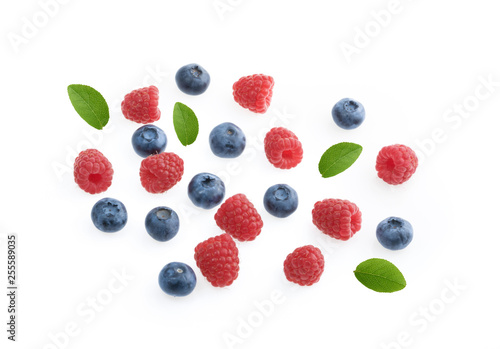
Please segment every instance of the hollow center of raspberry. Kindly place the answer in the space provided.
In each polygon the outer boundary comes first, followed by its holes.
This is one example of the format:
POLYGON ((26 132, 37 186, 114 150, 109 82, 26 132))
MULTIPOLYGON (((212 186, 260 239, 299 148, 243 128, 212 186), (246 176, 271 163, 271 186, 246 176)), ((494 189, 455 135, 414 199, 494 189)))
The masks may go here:
POLYGON ((286 150, 282 152, 282 158, 286 160, 289 160, 293 159, 293 152, 290 150, 286 150))
POLYGON ((398 228, 402 227, 402 222, 396 219, 392 219, 388 221, 389 225, 393 228, 398 228))
POLYGON ((358 103, 354 102, 356 101, 349 100, 351 101, 347 101, 344 105, 345 110, 349 112, 353 112, 357 110, 359 107, 358 103))
POLYGON ((100 174, 90 174, 88 178, 89 182, 90 182, 94 184, 96 184, 100 182, 102 178, 102 175, 100 174))
POLYGON ((274 197, 278 200, 282 201, 287 200, 289 196, 289 191, 284 188, 278 188, 274 193, 274 197))
POLYGON ((209 187, 209 188, 214 186, 215 184, 215 179, 210 177, 205 177, 201 183, 203 187, 209 187))
POLYGON ((392 159, 388 159, 386 162, 386 169, 389 171, 393 171, 395 167, 395 164, 393 160, 392 159))
POLYGON ((191 69, 191 73, 194 77, 198 78, 202 73, 202 71, 198 68, 200 67, 196 66, 191 69))
POLYGON ((147 129, 142 133, 142 137, 143 137, 145 141, 150 142, 154 140, 158 137, 157 131, 153 129, 147 129))
POLYGON ((170 218, 171 216, 171 211, 165 209, 161 209, 156 212, 156 214, 157 218, 161 220, 166 220, 170 218))

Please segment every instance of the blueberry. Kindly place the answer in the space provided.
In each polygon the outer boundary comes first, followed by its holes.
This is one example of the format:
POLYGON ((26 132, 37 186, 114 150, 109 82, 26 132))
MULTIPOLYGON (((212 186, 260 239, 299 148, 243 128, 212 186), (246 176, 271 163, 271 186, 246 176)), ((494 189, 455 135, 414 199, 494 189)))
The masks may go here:
POLYGON ((153 209, 148 213, 145 220, 145 224, 146 230, 151 237, 156 240, 162 242, 170 240, 175 237, 179 230, 179 220, 178 216, 175 211, 168 207, 161 206, 153 209))
POLYGON ((96 202, 92 209, 91 214, 91 218, 96 228, 104 232, 110 233, 119 231, 126 225, 128 217, 126 209, 122 202, 112 198, 104 198, 96 202))
POLYGON ((225 186, 223 182, 219 177, 209 173, 200 173, 193 177, 188 186, 188 196, 195 206, 206 209, 210 209, 220 204, 224 198, 225 194, 225 186))
POLYGON ((333 119, 338 126, 344 129, 355 129, 361 125, 365 118, 365 110, 362 104, 352 99, 348 98, 344 98, 335 104, 332 110, 332 115, 333 119))
POLYGON ((180 68, 177 72, 175 78, 178 88, 183 92, 189 95, 200 95, 206 91, 210 83, 210 75, 204 68, 197 64, 189 64, 180 68))
POLYGON ((192 268, 187 264, 179 262, 171 262, 163 267, 159 275, 158 280, 160 288, 166 293, 172 296, 180 297, 189 295, 194 290, 197 281, 196 276, 192 268))
POLYGON ((297 192, 293 188, 288 185, 284 184, 277 184, 270 187, 266 192, 264 196, 264 205, 267 212, 276 217, 280 218, 284 218, 289 216, 297 210, 298 204, 298 197, 297 192))
POLYGON ((244 151, 246 144, 246 138, 242 130, 237 126, 232 123, 226 122, 215 127, 211 132, 209 137, 209 141, 212 152, 217 156, 223 158, 236 158, 244 151))
POLYGON ((164 151, 166 147, 167 143, 166 135, 163 130, 153 125, 144 125, 135 131, 132 137, 132 144, 135 151, 138 155, 145 158, 149 156, 149 155, 158 154, 164 151))
POLYGON ((389 217, 379 223, 376 230, 376 234, 377 238, 381 245, 388 249, 393 250, 400 250, 404 248, 409 245, 413 238, 413 229, 410 223, 402 218, 394 217, 389 217))

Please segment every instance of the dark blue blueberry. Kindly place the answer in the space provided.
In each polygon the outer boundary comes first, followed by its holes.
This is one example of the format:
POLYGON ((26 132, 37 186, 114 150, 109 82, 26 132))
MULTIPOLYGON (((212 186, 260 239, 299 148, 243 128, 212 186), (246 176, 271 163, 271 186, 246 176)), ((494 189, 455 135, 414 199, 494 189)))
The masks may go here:
POLYGON ((158 280, 160 288, 166 293, 172 296, 180 297, 189 295, 194 290, 197 281, 196 276, 192 268, 187 264, 179 262, 171 262, 164 267, 160 272, 158 280))
POLYGON ((158 154, 164 151, 166 147, 167 143, 167 139, 166 135, 163 130, 153 125, 146 125, 141 127, 135 131, 132 137, 132 144, 135 151, 138 155, 145 158, 149 156, 149 155, 158 154))
POLYGON ((100 230, 104 232, 110 233, 119 231, 126 225, 128 217, 126 209, 122 202, 112 198, 103 198, 96 203, 93 207, 91 213, 91 217, 92 221, 96 227, 100 230))
POLYGON ((333 119, 338 126, 344 129, 355 129, 361 125, 365 118, 365 110, 362 104, 359 102, 349 98, 344 98, 335 104, 332 110, 332 115, 333 119))
POLYGON ((413 238, 413 229, 410 223, 402 218, 394 217, 389 217, 379 223, 376 230, 376 234, 377 238, 381 245, 388 249, 393 250, 400 250, 404 248, 409 245, 413 238))
POLYGON ((298 204, 298 197, 297 192, 293 188, 288 185, 284 184, 277 184, 270 187, 266 192, 264 196, 264 205, 267 212, 276 217, 280 218, 284 218, 289 216, 297 210, 298 204))
POLYGON ((200 95, 206 91, 210 83, 210 75, 204 68, 197 64, 189 64, 180 68, 177 72, 175 78, 178 88, 183 92, 189 95, 200 95))
POLYGON ((209 137, 209 141, 212 152, 217 156, 223 158, 236 158, 244 151, 246 144, 246 138, 242 130, 237 126, 232 123, 226 122, 215 127, 211 132, 209 137))
POLYGON ((148 233, 152 238, 158 241, 164 242, 170 240, 175 237, 179 230, 179 220, 178 216, 175 211, 170 208, 164 206, 160 206, 155 208, 150 211, 146 217, 145 222, 145 226, 148 233))
POLYGON ((188 186, 188 196, 195 206, 206 209, 210 209, 220 204, 224 198, 225 194, 225 186, 223 182, 219 177, 209 173, 200 173, 193 177, 188 186))

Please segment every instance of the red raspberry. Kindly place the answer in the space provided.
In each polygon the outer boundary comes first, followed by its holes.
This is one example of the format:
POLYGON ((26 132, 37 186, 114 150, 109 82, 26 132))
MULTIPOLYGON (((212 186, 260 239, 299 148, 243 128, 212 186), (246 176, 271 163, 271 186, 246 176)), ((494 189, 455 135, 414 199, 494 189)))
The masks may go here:
POLYGON ((253 205, 244 194, 237 194, 227 199, 219 208, 214 217, 217 225, 223 230, 234 238, 240 241, 252 241, 260 234, 263 224, 261 217, 253 205))
POLYGON ((284 272, 287 279, 302 286, 309 286, 319 281, 320 278, 324 270, 324 258, 319 248, 315 247, 311 245, 307 245, 296 249, 288 255, 284 262, 284 272))
POLYGON ((201 272, 214 287, 222 287, 231 285, 238 276, 239 266, 238 250, 236 244, 229 234, 224 234, 210 238, 198 244, 195 249, 194 259, 201 272))
POLYGON ((140 169, 140 177, 142 186, 150 193, 161 193, 165 192, 171 188, 181 180, 184 170, 184 162, 180 157, 173 153, 161 153, 159 154, 149 156, 142 161, 140 169))
POLYGON ((237 82, 233 84, 233 94, 235 101, 241 105, 244 108, 256 113, 265 113, 270 105, 273 93, 272 89, 274 85, 274 80, 271 76, 267 76, 262 74, 256 74, 240 78, 237 82))
POLYGON ((88 149, 79 153, 79 154, 75 160, 74 167, 74 177, 75 181, 81 189, 88 193, 93 194, 101 193, 107 190, 111 184, 114 172, 111 164, 107 158, 102 153, 96 149, 88 149))
POLYGON ((397 145, 386 146, 382 148, 379 153, 376 160, 376 169, 379 177, 389 184, 396 185, 401 184, 409 180, 410 178, 415 172, 418 165, 418 159, 414 151, 410 148, 404 145, 395 144, 397 145))
POLYGON ((347 200, 333 199, 326 199, 315 203, 312 213, 313 217, 313 222, 317 227, 320 230, 327 235, 340 240, 349 240, 355 233, 361 229, 361 212, 357 206, 347 200))
POLYGON ((158 88, 154 86, 142 88, 133 91, 126 95, 121 105, 122 112, 126 118, 137 123, 146 124, 154 122, 160 119, 161 113, 158 108, 159 94, 158 88))
POLYGON ((266 135, 264 142, 265 153, 269 161, 276 167, 282 169, 289 169, 295 167, 302 161, 303 155, 303 151, 301 143, 294 133, 285 128, 278 127, 270 130, 266 135))

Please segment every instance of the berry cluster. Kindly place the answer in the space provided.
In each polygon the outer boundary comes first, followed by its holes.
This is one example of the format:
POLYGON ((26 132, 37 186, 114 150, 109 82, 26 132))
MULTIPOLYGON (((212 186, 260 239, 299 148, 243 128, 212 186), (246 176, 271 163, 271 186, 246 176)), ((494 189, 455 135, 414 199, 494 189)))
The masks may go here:
MULTIPOLYGON (((220 205, 214 216, 215 223, 224 233, 201 242, 194 248, 194 259, 203 276, 215 287, 229 286, 237 279, 239 270, 239 254, 236 242, 254 241, 261 233, 264 225, 263 219, 247 196, 240 193, 224 200, 225 186, 220 177, 204 172, 193 177, 188 186, 188 196, 195 206, 208 210, 220 205)), ((149 124, 160 119, 158 87, 151 86, 132 91, 125 96, 121 106, 124 117, 137 123, 146 124, 135 131, 132 137, 132 145, 135 152, 143 158, 139 171, 140 182, 147 192, 155 194, 164 193, 181 181, 184 171, 184 161, 175 153, 165 152, 167 141, 165 133, 159 127, 149 124)), ((315 203, 312 213, 312 222, 321 232, 335 239, 345 241, 351 238, 361 229, 362 215, 357 205, 347 200, 329 198, 315 203)), ((90 194, 102 193, 110 187, 113 177, 113 168, 108 159, 96 149, 87 149, 80 153, 74 162, 74 178, 79 187, 90 194)), ((388 184, 397 185, 407 182, 415 172, 418 165, 418 160, 413 150, 406 146, 397 144, 382 148, 377 157, 375 167, 379 177, 388 184)), ((320 249, 311 245, 296 248, 285 258, 283 268, 286 279, 303 286, 309 286, 319 281, 325 266, 325 261, 320 249)), ((299 165, 303 157, 302 144, 293 132, 283 127, 274 127, 266 135, 264 141, 265 154, 269 162, 278 169, 289 170, 299 165)), ((233 98, 239 105, 255 113, 265 113, 269 107, 273 93, 274 79, 261 73, 240 78, 233 86, 233 98)), ((214 127, 209 137, 209 145, 214 155, 223 158, 234 158, 242 154, 245 148, 246 138, 244 132, 235 124, 227 122, 214 127)), ((196 284, 196 275, 188 265, 180 262, 166 264, 159 276, 160 287, 169 295, 184 296, 192 292, 196 284)), ((110 233, 122 230, 128 219, 125 205, 116 199, 106 198, 100 200, 94 205, 91 215, 94 225, 101 231, 110 233)), ((146 215, 145 224, 147 233, 154 239, 162 242, 171 240, 179 232, 179 218, 174 210, 164 205, 153 209, 146 215)), ((276 218, 285 218, 294 213, 298 206, 298 193, 287 184, 276 184, 265 191, 263 203, 267 212, 276 218)), ((377 238, 384 247, 395 250, 404 248, 412 241, 413 231, 410 223, 400 218, 390 217, 380 223, 376 231, 377 238)), ((191 64, 181 67, 175 77, 179 89, 186 94, 197 95, 204 93, 210 84, 210 76, 204 68, 196 64, 191 64)), ((332 116, 336 124, 343 129, 353 129, 359 127, 365 118, 365 111, 361 103, 345 97, 332 108, 332 116)))

